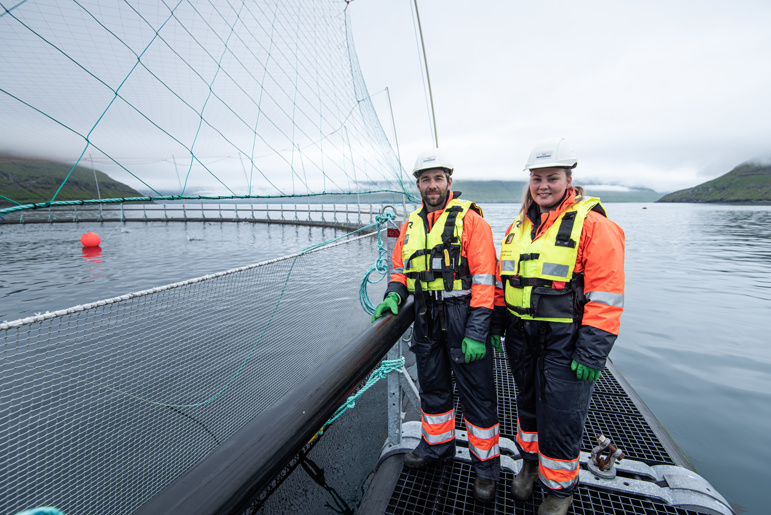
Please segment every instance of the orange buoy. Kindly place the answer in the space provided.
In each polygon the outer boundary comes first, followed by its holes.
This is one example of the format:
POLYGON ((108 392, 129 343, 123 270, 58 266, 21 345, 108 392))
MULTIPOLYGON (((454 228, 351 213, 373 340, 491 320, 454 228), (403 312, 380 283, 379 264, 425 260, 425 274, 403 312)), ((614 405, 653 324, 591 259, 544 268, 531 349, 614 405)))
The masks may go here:
POLYGON ((99 235, 93 232, 87 232, 82 235, 80 239, 81 244, 85 247, 98 247, 100 243, 101 239, 99 235))

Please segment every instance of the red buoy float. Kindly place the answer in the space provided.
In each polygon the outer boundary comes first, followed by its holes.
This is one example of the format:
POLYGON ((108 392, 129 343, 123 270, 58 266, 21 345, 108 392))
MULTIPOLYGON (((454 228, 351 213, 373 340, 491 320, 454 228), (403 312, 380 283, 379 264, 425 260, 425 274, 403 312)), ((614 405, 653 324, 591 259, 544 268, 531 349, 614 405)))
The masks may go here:
POLYGON ((87 232, 82 235, 80 239, 81 244, 85 247, 98 247, 100 243, 101 239, 99 235, 93 232, 87 232))

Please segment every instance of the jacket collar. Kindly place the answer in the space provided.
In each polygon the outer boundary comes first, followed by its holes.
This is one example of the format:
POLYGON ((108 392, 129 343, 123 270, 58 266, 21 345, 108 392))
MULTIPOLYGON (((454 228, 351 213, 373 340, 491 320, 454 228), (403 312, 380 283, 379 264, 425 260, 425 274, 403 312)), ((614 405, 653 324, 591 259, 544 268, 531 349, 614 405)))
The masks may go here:
POLYGON ((449 189, 446 201, 442 208, 434 212, 428 213, 425 206, 425 202, 423 202, 422 208, 419 213, 419 217, 423 218, 424 224, 426 231, 430 231, 432 229, 433 225, 437 219, 441 216, 444 210, 447 206, 454 198, 458 198, 461 194, 460 192, 456 193, 449 189))
POLYGON ((528 210, 527 215, 533 226, 533 231, 532 236, 534 240, 536 235, 545 232, 561 215, 565 210, 575 202, 576 196, 576 192, 574 188, 570 187, 566 191, 561 202, 555 210, 545 213, 541 213, 538 205, 534 201, 528 210))

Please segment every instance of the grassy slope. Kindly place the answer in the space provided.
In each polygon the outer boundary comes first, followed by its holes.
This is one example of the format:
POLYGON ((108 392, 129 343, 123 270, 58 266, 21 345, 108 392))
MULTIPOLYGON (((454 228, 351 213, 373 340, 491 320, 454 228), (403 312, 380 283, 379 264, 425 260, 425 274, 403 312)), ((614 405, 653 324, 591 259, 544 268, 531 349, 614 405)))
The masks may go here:
MULTIPOLYGON (((0 156, 0 194, 20 204, 33 203, 49 201, 71 169, 71 165, 60 163, 33 161, 0 156)), ((64 186, 57 196, 55 200, 82 200, 99 198, 94 178, 94 170, 79 165, 72 173, 64 186)), ((99 186, 100 198, 138 197, 143 195, 128 186, 112 179, 101 171, 95 171, 99 186)), ((0 197, 0 208, 16 205, 0 197)))
POLYGON ((752 163, 743 163, 724 175, 715 179, 694 187, 674 192, 662 197, 658 202, 692 202, 737 203, 771 202, 771 165, 764 165, 752 163))

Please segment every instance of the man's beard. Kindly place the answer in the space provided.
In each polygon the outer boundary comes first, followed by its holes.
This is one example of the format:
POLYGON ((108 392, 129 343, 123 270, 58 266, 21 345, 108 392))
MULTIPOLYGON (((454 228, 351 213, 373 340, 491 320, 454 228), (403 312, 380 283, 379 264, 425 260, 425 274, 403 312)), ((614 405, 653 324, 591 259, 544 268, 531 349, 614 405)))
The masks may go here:
POLYGON ((443 192, 442 191, 438 191, 439 196, 436 203, 431 203, 428 198, 428 195, 434 192, 426 192, 425 194, 421 194, 423 202, 427 205, 433 207, 443 206, 446 202, 448 195, 449 188, 443 192))

